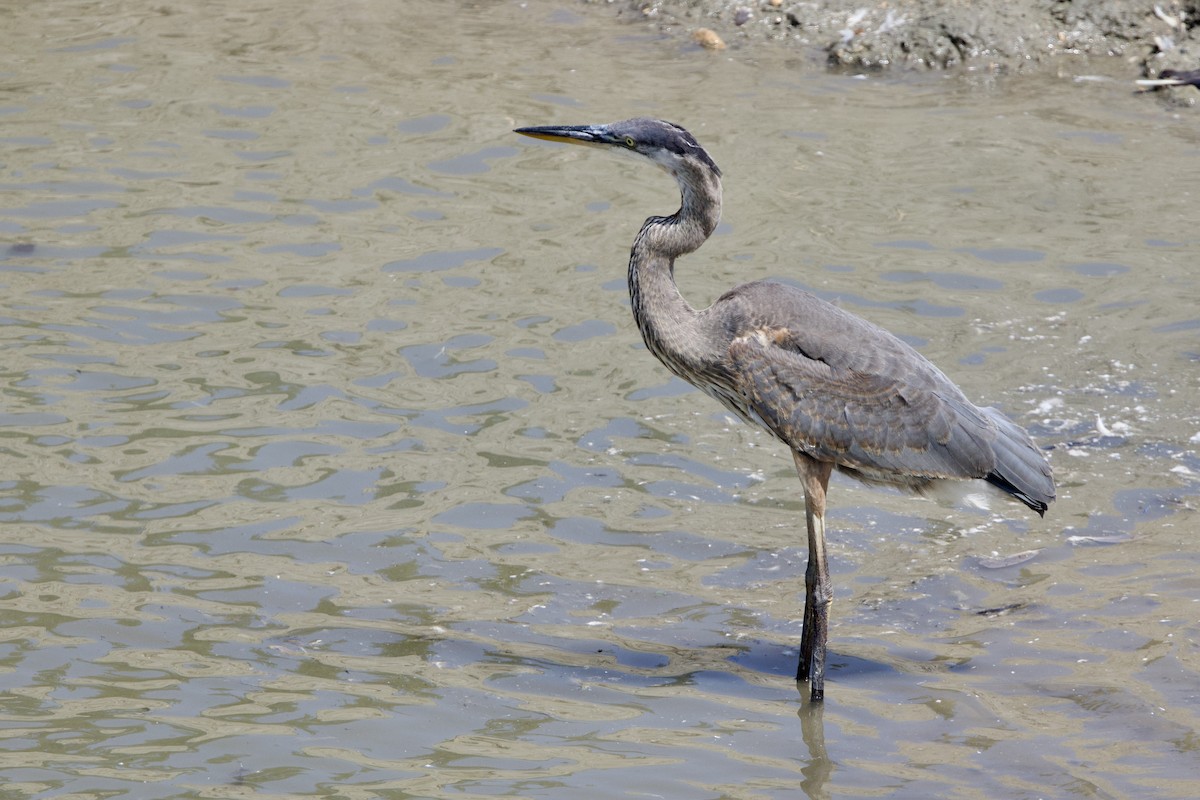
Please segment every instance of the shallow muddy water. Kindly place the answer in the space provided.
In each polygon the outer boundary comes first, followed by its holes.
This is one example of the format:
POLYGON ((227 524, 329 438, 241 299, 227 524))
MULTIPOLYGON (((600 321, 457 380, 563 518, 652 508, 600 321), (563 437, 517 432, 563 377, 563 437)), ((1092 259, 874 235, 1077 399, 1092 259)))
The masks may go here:
POLYGON ((649 797, 1194 798, 1200 766, 1200 411, 1200 237, 1195 228, 1200 120, 1134 92, 1121 62, 1061 62, 1062 73, 1020 77, 828 75, 807 55, 777 49, 709 53, 564 3, 366 3, 251 11, 238 4, 51 3, 11 7, 0 30, 0 268, 4 404, 0 411, 1 781, 17 797, 649 797), (829 521, 835 591, 826 704, 811 708, 793 683, 805 559, 802 498, 787 452, 666 372, 643 348, 628 311, 624 259, 642 218, 675 209, 671 180, 642 164, 512 136, 515 125, 609 121, 635 115, 665 116, 690 128, 726 173, 725 218, 715 238, 677 267, 684 294, 703 305, 734 282, 772 276, 829 297, 912 341, 979 402, 1004 409, 1050 451, 1060 494, 1044 521, 1015 505, 970 512, 834 480, 829 521))

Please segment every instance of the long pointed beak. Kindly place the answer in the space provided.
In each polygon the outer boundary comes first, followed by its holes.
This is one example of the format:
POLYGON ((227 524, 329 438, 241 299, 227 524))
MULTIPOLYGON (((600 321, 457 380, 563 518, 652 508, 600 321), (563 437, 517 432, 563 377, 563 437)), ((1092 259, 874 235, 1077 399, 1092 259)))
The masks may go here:
POLYGON ((612 136, 608 132, 606 126, 598 125, 577 125, 573 126, 539 126, 518 128, 513 132, 526 136, 539 139, 575 144, 598 145, 608 145, 613 143, 612 136))

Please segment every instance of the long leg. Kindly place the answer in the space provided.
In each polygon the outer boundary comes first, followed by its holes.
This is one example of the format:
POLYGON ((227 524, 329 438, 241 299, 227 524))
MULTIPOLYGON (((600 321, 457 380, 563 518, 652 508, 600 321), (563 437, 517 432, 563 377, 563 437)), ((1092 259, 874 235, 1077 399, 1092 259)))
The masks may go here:
POLYGON ((800 656, 797 672, 797 681, 810 681, 810 699, 814 702, 823 700, 826 647, 828 631, 828 612, 832 599, 832 585, 828 569, 825 544, 825 525, 826 493, 833 465, 827 462, 819 462, 793 450, 793 456, 805 493, 805 510, 808 539, 808 563, 806 571, 806 594, 800 656))

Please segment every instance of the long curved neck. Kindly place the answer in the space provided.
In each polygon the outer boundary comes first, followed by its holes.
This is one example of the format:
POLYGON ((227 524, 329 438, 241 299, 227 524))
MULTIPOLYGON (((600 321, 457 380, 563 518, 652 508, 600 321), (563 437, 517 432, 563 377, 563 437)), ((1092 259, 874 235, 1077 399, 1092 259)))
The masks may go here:
POLYGON ((699 328, 698 312, 683 298, 674 280, 673 271, 676 258, 700 248, 719 223, 721 207, 721 183, 717 172, 681 164, 673 173, 681 188, 681 208, 670 217, 652 217, 646 220, 634 241, 629 262, 628 281, 633 313, 647 347, 667 366, 681 376, 688 377, 680 370, 699 363, 711 355, 699 328))

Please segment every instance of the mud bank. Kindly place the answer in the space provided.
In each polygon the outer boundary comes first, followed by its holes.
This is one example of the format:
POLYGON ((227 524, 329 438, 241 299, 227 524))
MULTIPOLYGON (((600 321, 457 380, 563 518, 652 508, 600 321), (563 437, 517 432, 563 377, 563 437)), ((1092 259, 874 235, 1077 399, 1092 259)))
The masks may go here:
POLYGON ((791 0, 584 0, 591 5, 611 8, 624 18, 682 37, 693 36, 702 28, 714 32, 717 38, 697 39, 703 46, 739 48, 767 40, 807 49, 834 67, 878 70, 900 68, 932 69, 1015 70, 1039 67, 1053 60, 1081 56, 1126 58, 1132 78, 1156 75, 1164 68, 1193 69, 1200 67, 1200 2, 1148 2, 1144 0, 1090 0, 1078 2, 1039 0, 826 0, 802 2, 791 0))

